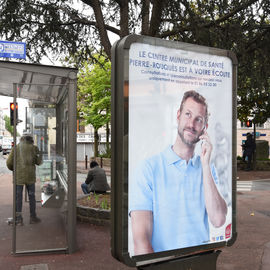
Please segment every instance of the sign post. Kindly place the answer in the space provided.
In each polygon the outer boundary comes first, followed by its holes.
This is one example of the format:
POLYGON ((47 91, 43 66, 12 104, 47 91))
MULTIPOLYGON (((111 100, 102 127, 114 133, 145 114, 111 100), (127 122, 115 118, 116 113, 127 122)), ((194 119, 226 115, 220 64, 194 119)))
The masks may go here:
POLYGON ((0 41, 0 57, 9 58, 15 58, 22 59, 26 59, 26 43, 22 42, 1 41, 0 41))
POLYGON ((114 44, 112 63, 112 253, 114 257, 128 265, 143 270, 183 269, 187 270, 206 269, 216 270, 216 261, 221 248, 232 245, 236 239, 236 82, 237 60, 234 54, 229 51, 179 42, 175 42, 149 37, 130 35, 114 44))

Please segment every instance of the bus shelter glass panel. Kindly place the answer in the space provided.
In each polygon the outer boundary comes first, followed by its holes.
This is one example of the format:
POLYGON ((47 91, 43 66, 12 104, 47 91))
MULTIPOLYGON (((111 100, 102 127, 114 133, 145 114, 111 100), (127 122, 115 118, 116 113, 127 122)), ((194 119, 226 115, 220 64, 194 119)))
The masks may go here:
POLYGON ((67 190, 64 177, 63 176, 67 166, 66 158, 62 151, 64 147, 62 144, 60 151, 57 143, 62 135, 58 128, 57 117, 57 105, 45 105, 29 101, 29 106, 25 110, 25 130, 17 140, 16 153, 16 247, 16 253, 25 252, 47 251, 56 250, 67 249, 66 225, 67 217, 67 210, 66 205, 67 199, 67 190))

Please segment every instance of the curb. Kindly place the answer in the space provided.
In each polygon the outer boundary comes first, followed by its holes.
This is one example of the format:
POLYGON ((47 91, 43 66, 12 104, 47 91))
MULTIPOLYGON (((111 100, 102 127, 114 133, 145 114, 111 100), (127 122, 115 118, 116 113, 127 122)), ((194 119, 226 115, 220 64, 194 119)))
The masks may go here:
MULTIPOLYGON (((111 222, 111 210, 109 210, 98 208, 94 208, 86 206, 81 205, 77 202, 76 208, 77 212, 77 220, 84 223, 88 223, 100 226, 110 226, 111 222)), ((85 197, 89 196, 88 193, 87 195, 83 195, 78 197, 78 200, 85 197)))

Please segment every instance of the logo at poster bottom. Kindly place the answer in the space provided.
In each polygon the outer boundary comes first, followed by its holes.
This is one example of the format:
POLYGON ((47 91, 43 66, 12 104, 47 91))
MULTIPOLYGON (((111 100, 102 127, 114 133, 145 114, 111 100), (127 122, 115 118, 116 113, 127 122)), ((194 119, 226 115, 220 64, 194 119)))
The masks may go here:
POLYGON ((225 238, 227 239, 231 237, 231 224, 227 225, 227 226, 225 230, 225 238))

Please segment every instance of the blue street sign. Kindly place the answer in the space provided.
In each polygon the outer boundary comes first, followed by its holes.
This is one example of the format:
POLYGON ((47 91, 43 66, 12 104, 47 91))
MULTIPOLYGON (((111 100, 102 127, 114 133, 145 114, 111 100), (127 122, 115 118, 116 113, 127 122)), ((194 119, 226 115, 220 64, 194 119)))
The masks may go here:
MULTIPOLYGON (((257 138, 261 136, 266 136, 266 134, 263 134, 259 132, 256 132, 256 136, 257 138)), ((242 136, 247 136, 247 133, 243 133, 242 136)), ((254 135, 254 132, 249 133, 253 135, 254 135)))
POLYGON ((25 59, 26 57, 26 43, 22 42, 1 41, 0 41, 0 57, 10 58, 14 58, 25 59))

